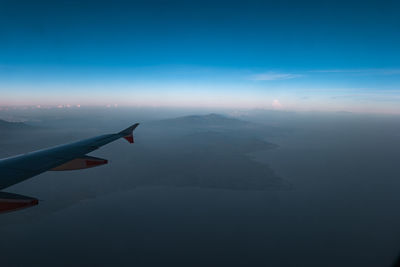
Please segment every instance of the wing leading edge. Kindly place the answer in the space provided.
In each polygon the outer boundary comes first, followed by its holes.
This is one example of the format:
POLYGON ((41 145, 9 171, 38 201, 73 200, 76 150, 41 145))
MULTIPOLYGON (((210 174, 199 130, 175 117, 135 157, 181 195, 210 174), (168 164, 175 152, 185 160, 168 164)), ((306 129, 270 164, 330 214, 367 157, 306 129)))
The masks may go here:
MULTIPOLYGON (((102 159, 87 156, 85 155, 105 145, 118 139, 123 138, 132 144, 134 141, 133 136, 133 132, 139 123, 133 125, 118 133, 103 135, 75 142, 46 149, 44 149, 0 160, 0 190, 21 182, 25 180, 49 170, 60 170, 59 166, 65 165, 70 166, 74 160, 83 159, 88 162, 88 167, 93 167, 101 164, 99 162, 104 161, 103 164, 107 163, 107 161, 102 159), (93 163, 95 158, 97 159, 97 163, 93 163)), ((77 169, 82 169, 82 167, 78 167, 77 169)))

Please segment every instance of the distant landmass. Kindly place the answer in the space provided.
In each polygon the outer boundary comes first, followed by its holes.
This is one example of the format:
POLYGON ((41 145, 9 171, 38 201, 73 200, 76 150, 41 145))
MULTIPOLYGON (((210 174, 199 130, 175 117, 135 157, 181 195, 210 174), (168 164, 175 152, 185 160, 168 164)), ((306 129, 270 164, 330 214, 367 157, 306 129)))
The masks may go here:
POLYGON ((232 135, 247 136, 251 136, 260 138, 264 138, 267 136, 275 136, 284 134, 288 132, 286 129, 282 129, 275 127, 226 116, 218 114, 212 113, 205 115, 193 115, 156 121, 147 122, 143 124, 144 128, 148 128, 156 131, 161 128, 165 131, 175 132, 175 134, 210 131, 221 132, 228 132, 232 135))
POLYGON ((217 114, 209 114, 207 115, 195 115, 144 123, 142 128, 137 131, 138 144, 134 155, 129 159, 130 163, 135 166, 135 177, 133 181, 138 185, 160 185, 183 186, 211 188, 239 190, 265 190, 273 188, 287 188, 289 184, 265 164, 254 161, 248 153, 263 150, 275 149, 277 145, 265 141, 258 137, 265 130, 261 125, 217 114))
POLYGON ((253 124, 252 123, 234 118, 227 117, 219 114, 212 113, 207 115, 197 115, 185 116, 172 119, 167 119, 159 121, 153 122, 153 124, 161 126, 183 127, 242 127, 246 127, 253 124))
MULTIPOLYGON (((22 153, 28 152, 34 150, 39 149, 40 140, 46 140, 42 137, 38 135, 36 142, 31 141, 36 135, 38 128, 27 124, 22 122, 12 122, 0 119, 0 158, 5 157, 11 156, 22 153), (31 149, 33 145, 34 149, 31 149)), ((45 134, 47 135, 47 131, 45 134)))
POLYGON ((33 128, 33 127, 26 124, 22 122, 11 122, 3 120, 0 119, 0 131, 20 130, 26 129, 33 128))

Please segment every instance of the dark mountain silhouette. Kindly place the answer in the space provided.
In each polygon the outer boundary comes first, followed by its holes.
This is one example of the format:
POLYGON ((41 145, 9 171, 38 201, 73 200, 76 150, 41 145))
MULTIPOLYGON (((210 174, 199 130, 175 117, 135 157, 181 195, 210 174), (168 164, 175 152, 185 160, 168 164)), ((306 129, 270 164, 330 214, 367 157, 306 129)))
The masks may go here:
POLYGON ((10 122, 3 120, 0 119, 0 131, 11 131, 20 130, 29 129, 33 128, 33 127, 26 124, 22 122, 10 122))

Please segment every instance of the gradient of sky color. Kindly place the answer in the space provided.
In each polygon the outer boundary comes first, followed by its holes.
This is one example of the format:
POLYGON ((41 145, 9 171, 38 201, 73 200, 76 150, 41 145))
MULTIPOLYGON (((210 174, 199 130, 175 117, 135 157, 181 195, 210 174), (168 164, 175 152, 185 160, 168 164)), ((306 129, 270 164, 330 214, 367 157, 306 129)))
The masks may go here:
POLYGON ((105 105, 110 104, 142 106, 224 107, 233 108, 269 108, 295 110, 319 110, 400 113, 400 1, 34 1, 0 0, 0 106, 27 105, 105 105))

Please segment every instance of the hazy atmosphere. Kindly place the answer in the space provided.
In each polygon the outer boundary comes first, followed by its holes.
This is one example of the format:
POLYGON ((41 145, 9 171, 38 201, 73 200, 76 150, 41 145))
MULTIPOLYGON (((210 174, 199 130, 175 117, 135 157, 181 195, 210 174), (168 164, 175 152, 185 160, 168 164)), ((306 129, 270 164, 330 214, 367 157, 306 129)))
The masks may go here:
MULTIPOLYGON (((0 266, 337 266, 394 266, 400 252, 400 167, 400 34, 400 4, 395 1, 201 1, 16 1, 0 0, 0 189, 0 266), (54 146, 120 132, 134 123, 141 123, 133 132, 134 143, 122 139, 106 145, 88 145, 99 149, 84 155, 109 160, 106 165, 81 170, 48 171, 11 186, 1 186, 12 174, 6 164, 16 155, 22 158, 31 156, 25 153, 40 150, 44 153, 54 146), (37 199, 39 204, 28 208, 1 213, 6 192, 37 199)), ((48 156, 26 166, 12 165, 13 171, 23 173, 34 165, 44 164, 52 157, 48 156)))

